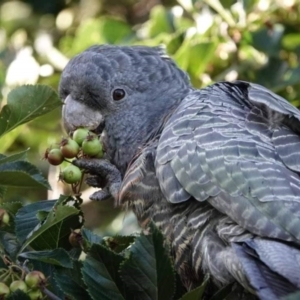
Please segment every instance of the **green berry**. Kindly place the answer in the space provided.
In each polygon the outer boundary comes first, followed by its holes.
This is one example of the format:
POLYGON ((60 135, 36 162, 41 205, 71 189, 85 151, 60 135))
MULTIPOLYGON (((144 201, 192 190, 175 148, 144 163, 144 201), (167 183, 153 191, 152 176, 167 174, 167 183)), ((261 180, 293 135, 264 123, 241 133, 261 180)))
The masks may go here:
POLYGON ((73 140, 76 141, 79 146, 81 146, 83 142, 87 137, 89 134, 93 134, 86 128, 79 128, 75 130, 73 134, 73 140))
POLYGON ((10 291, 13 292, 14 292, 19 289, 22 291, 26 293, 28 289, 28 288, 25 282, 21 280, 15 280, 17 281, 13 281, 10 285, 10 291))
POLYGON ((1 226, 5 225, 3 226, 9 225, 10 220, 10 216, 9 215, 5 209, 0 208, 0 226, 1 226))
POLYGON ((60 179, 61 179, 67 183, 72 184, 79 182, 82 176, 82 174, 81 170, 77 167, 71 164, 64 169, 63 169, 60 175, 60 179))
POLYGON ((45 275, 42 272, 38 271, 32 271, 28 273, 25 278, 25 282, 27 285, 29 287, 33 289, 41 287, 41 286, 45 285, 46 281, 45 275))
POLYGON ((42 294, 41 290, 37 289, 34 289, 29 292, 27 294, 31 300, 38 300, 43 298, 43 294, 42 294))
POLYGON ((9 287, 4 283, 0 282, 0 299, 4 299, 5 297, 5 296, 9 295, 10 291, 9 287))
POLYGON ((102 145, 100 141, 97 136, 88 137, 83 141, 82 145, 82 149, 85 154, 89 156, 96 156, 100 153, 102 152, 103 153, 102 145))

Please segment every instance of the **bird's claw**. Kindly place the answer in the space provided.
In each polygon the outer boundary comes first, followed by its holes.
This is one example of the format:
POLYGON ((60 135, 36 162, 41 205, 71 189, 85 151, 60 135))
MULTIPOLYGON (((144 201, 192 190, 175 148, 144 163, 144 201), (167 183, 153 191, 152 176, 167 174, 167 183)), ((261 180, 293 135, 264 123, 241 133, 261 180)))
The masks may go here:
POLYGON ((88 177, 86 181, 89 186, 95 187, 99 187, 103 189, 100 190, 91 195, 90 199, 100 201, 113 197, 116 201, 117 200, 120 187, 122 182, 121 175, 120 171, 112 164, 108 161, 103 159, 87 159, 81 158, 83 159, 78 159, 71 162, 78 167, 85 170, 85 171, 93 176, 88 177))

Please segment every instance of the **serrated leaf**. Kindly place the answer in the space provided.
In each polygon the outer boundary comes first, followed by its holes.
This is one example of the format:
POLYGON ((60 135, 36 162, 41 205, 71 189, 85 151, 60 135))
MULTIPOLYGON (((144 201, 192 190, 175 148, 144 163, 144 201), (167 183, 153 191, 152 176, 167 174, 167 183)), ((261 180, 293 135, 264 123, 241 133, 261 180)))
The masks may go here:
POLYGON ((0 158, 0 164, 9 163, 7 162, 22 161, 27 161, 27 153, 29 149, 26 150, 9 156, 4 156, 3 154, 0 158))
MULTIPOLYGON (((88 262, 90 259, 94 259, 102 265, 102 267, 106 269, 110 277, 117 287, 119 291, 125 299, 132 299, 133 297, 130 292, 126 287, 120 276, 119 270, 121 263, 126 259, 122 255, 118 254, 113 251, 102 245, 97 244, 93 244, 90 250, 86 259, 88 262)), ((101 288, 106 289, 106 282, 103 286, 103 281, 101 288)))
POLYGON ((47 200, 45 201, 41 201, 30 204, 24 206, 20 209, 18 211, 15 218, 15 222, 16 234, 18 239, 22 244, 26 239, 26 238, 30 232, 34 230, 34 228, 40 224, 40 220, 36 217, 39 211, 43 211, 50 212, 56 202, 56 200, 47 200))
POLYGON ((57 268, 55 272, 54 278, 57 284, 64 294, 68 296, 70 298, 75 300, 80 299, 88 300, 91 299, 86 289, 86 287, 82 279, 81 275, 81 271, 82 263, 75 260, 73 269, 69 270, 61 268, 57 268))
POLYGON ((38 251, 56 248, 60 247, 68 250, 72 248, 68 240, 72 228, 80 228, 82 225, 83 219, 81 211, 75 207, 78 200, 72 197, 68 196, 61 196, 57 201, 47 216, 46 220, 40 224, 37 225, 34 230, 30 232, 22 246, 22 251, 29 245, 34 249, 38 251))
POLYGON ((25 259, 35 260, 54 265, 59 266, 66 268, 71 268, 73 267, 73 263, 70 256, 66 250, 60 248, 56 249, 47 251, 36 251, 24 252, 19 255, 21 257, 25 259))
POLYGON ((102 300, 112 300, 110 299, 119 300, 124 300, 124 298, 115 282, 108 271, 103 263, 99 261, 92 257, 90 257, 84 261, 82 271, 84 281, 87 286, 87 289, 91 297, 95 300, 101 299, 102 300))
POLYGON ((195 289, 192 290, 188 292, 184 295, 183 296, 180 300, 201 300, 202 298, 206 287, 209 279, 209 276, 206 276, 203 282, 200 286, 195 289))
POLYGON ((116 235, 116 236, 105 238, 103 238, 103 242, 108 248, 117 253, 120 253, 130 246, 130 245, 134 243, 136 237, 134 236, 124 236, 116 235))
POLYGON ((16 236, 9 232, 4 231, 0 231, 0 242, 1 248, 5 250, 5 252, 9 255, 12 260, 15 260, 18 252, 21 246, 18 242, 16 236))
POLYGON ((50 185, 40 172, 35 166, 30 163, 26 161, 18 161, 12 162, 4 163, 0 165, 0 185, 3 186, 17 187, 34 188, 44 188, 51 189, 50 185))
POLYGON ((20 202, 6 202, 2 204, 1 203, 0 207, 3 208, 9 212, 10 214, 15 215, 16 215, 17 211, 23 207, 23 204, 20 202))
POLYGON ((15 292, 11 293, 7 296, 4 298, 7 300, 30 300, 30 297, 25 293, 20 290, 16 290, 15 292))
POLYGON ((93 244, 101 244, 102 240, 102 237, 93 233, 93 232, 86 228, 82 228, 81 233, 83 238, 87 243, 90 248, 92 245, 93 244))
POLYGON ((42 85, 27 85, 25 86, 17 87, 8 94, 8 98, 7 103, 2 109, 0 113, 0 136, 12 130, 20 125, 30 121, 49 112, 58 107, 62 105, 62 104, 57 94, 53 89, 48 86, 42 85))
POLYGON ((142 300, 149 300, 172 299, 175 292, 175 273, 167 249, 164 248, 164 240, 161 232, 152 224, 149 227, 151 234, 142 233, 141 236, 137 237, 134 244, 131 246, 130 253, 130 257, 121 266, 120 271, 121 277, 131 291, 132 290, 137 297, 142 300))

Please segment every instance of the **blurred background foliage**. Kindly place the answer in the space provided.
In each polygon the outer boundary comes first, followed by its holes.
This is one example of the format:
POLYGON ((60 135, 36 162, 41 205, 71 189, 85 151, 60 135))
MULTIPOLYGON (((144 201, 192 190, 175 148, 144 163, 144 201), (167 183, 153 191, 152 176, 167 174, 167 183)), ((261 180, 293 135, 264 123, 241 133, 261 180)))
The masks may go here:
MULTIPOLYGON (((34 0, 12 1, 0 1, 0 94, 1 106, 5 105, 8 92, 16 86, 27 83, 34 84, 40 83, 50 85, 57 91, 60 74, 69 59, 92 45, 105 43, 130 45, 134 44, 153 45, 164 44, 168 53, 176 60, 180 67, 189 73, 194 86, 202 87, 217 81, 242 79, 259 83, 275 91, 299 107, 300 103, 300 68, 299 64, 300 46, 300 0, 294 0, 167 0, 60 0, 46 1, 34 0)), ((9 201, 13 199, 26 202, 58 198, 59 193, 69 193, 65 186, 58 182, 58 168, 51 168, 42 158, 47 146, 60 140, 63 132, 60 120, 60 111, 57 110, 42 118, 20 127, 3 138, 0 143, 0 153, 12 153, 30 147, 29 156, 31 162, 38 166, 49 180, 53 190, 48 192, 43 190, 12 190, 5 200, 9 201)), ((93 203, 87 199, 91 192, 88 190, 83 193, 86 225, 105 233, 130 233, 138 228, 130 212, 119 212, 111 202, 93 203)))

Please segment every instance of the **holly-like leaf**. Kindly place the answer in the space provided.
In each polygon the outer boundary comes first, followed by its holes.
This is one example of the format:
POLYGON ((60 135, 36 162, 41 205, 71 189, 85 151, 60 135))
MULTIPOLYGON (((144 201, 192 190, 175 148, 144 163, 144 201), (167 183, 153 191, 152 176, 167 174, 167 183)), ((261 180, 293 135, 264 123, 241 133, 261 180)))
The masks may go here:
POLYGON ((0 164, 0 185, 3 186, 17 187, 36 188, 43 188, 52 189, 47 181, 42 175, 40 171, 32 164, 26 161, 16 161, 14 162, 9 162, 0 164))
POLYGON ((74 264, 73 269, 71 269, 57 268, 57 269, 55 273, 54 278, 57 284, 64 294, 68 296, 70 298, 75 300, 79 299, 83 299, 87 300, 91 299, 86 289, 86 287, 82 279, 81 272, 82 263, 78 261, 77 260, 74 264))
POLYGON ((20 125, 30 121, 49 112, 58 107, 62 105, 62 104, 57 94, 53 89, 48 86, 42 85, 27 85, 25 86, 17 87, 8 94, 7 104, 2 109, 0 113, 0 136, 12 130, 20 125))
POLYGON ((70 256, 66 250, 60 248, 56 249, 47 251, 36 251, 24 252, 20 254, 21 257, 25 259, 35 260, 54 265, 60 266, 66 268, 71 268, 73 267, 73 263, 70 256))
MULTIPOLYGON (((39 222, 36 226, 27 236, 22 246, 21 252, 29 245, 37 251, 59 248, 60 247, 68 250, 72 248, 68 240, 72 228, 80 228, 83 223, 83 219, 82 212, 77 208, 79 200, 75 198, 68 196, 61 196, 57 201, 43 222, 39 222)), ((26 220, 22 220, 26 224, 26 220)))
POLYGON ((174 271, 168 251, 164 246, 164 240, 160 231, 152 224, 149 226, 150 233, 142 233, 141 236, 137 237, 134 244, 131 246, 130 253, 130 257, 121 266, 120 271, 121 277, 131 291, 132 290, 139 300, 156 300, 172 299, 175 292, 175 276, 174 271))

